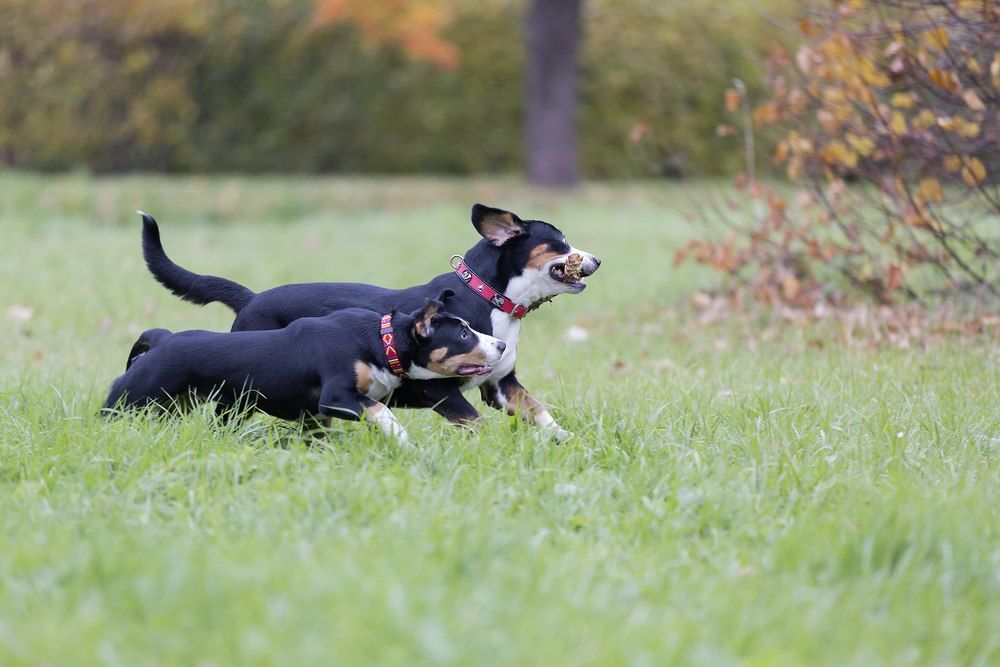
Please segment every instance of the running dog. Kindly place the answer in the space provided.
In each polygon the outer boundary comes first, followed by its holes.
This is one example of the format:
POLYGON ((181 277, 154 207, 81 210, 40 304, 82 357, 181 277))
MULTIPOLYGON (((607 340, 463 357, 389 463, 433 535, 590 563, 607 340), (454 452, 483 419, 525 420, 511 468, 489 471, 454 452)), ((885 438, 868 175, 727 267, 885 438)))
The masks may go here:
POLYGON ((560 427, 543 404, 531 396, 515 377, 515 361, 523 317, 538 305, 562 293, 577 294, 585 290, 584 278, 593 274, 601 264, 597 257, 571 246, 562 231, 541 220, 522 220, 512 212, 477 204, 471 210, 472 225, 483 238, 462 257, 453 257, 453 271, 440 275, 425 284, 403 289, 388 289, 367 284, 347 283, 288 284, 257 293, 238 283, 221 277, 195 274, 175 264, 164 252, 156 220, 143 212, 143 257, 154 278, 178 297, 197 304, 221 302, 237 313, 232 331, 281 329, 300 318, 318 316, 353 307, 413 310, 425 299, 449 289, 456 293, 448 301, 448 309, 468 321, 473 328, 503 340, 507 350, 488 374, 450 379, 413 382, 427 379, 415 373, 392 394, 390 405, 402 407, 429 407, 455 423, 473 423, 480 415, 461 393, 478 387, 487 405, 519 415, 552 432, 560 441, 571 435, 560 427))
POLYGON ((505 351, 505 342, 473 330, 466 321, 445 311, 441 300, 427 300, 423 308, 408 315, 398 312, 383 315, 360 308, 345 309, 323 317, 302 317, 283 329, 223 333, 203 331, 172 332, 156 328, 143 333, 130 353, 126 372, 114 381, 104 406, 105 413, 153 405, 168 409, 192 396, 216 401, 216 410, 222 415, 253 408, 283 419, 328 423, 332 417, 357 421, 363 417, 403 443, 409 442, 406 432, 383 401, 409 377, 427 378, 478 377, 488 376, 505 351))

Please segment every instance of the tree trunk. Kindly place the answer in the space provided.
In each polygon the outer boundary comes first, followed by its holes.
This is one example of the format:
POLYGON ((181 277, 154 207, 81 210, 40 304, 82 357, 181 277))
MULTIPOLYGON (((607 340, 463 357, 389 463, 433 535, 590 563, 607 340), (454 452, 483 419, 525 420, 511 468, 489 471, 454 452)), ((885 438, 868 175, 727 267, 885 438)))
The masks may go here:
POLYGON ((536 184, 548 186, 572 186, 578 181, 577 74, 579 49, 581 38, 581 0, 532 0, 527 15, 527 42, 528 53, 526 79, 527 89, 526 148, 530 181, 536 184))

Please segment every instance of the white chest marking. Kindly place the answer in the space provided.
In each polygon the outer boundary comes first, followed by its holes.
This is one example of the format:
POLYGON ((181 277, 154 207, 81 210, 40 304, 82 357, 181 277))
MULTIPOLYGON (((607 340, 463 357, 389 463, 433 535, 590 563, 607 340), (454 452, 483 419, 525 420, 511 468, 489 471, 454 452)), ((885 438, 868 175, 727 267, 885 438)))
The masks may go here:
POLYGON ((567 290, 564 284, 552 278, 549 274, 548 265, 542 269, 525 268, 521 274, 511 279, 508 283, 505 294, 516 303, 527 306, 543 298, 557 295, 567 290))
POLYGON ((511 317, 506 313, 495 308, 490 316, 493 336, 501 340, 506 344, 506 348, 499 361, 493 364, 492 371, 489 375, 472 377, 462 385, 462 392, 475 388, 488 381, 494 384, 511 372, 515 368, 517 346, 523 321, 511 317))
POLYGON ((365 395, 375 400, 381 400, 387 396, 401 384, 401 380, 387 369, 381 368, 369 363, 369 368, 371 375, 372 383, 365 395))

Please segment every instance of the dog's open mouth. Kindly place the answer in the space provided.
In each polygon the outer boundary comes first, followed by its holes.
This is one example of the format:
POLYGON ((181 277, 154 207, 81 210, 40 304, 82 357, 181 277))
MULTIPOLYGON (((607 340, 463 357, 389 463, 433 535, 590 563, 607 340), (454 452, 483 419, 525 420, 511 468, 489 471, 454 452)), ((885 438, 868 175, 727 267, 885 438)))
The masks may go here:
POLYGON ((464 376, 479 375, 477 376, 487 375, 492 372, 492 367, 487 365, 480 366, 467 365, 463 366, 460 366, 458 370, 458 375, 464 376))
POLYGON ((551 266, 549 272, 551 277, 555 280, 563 283, 570 287, 574 292, 582 292, 586 287, 581 273, 578 267, 567 267, 567 263, 556 263, 551 266))

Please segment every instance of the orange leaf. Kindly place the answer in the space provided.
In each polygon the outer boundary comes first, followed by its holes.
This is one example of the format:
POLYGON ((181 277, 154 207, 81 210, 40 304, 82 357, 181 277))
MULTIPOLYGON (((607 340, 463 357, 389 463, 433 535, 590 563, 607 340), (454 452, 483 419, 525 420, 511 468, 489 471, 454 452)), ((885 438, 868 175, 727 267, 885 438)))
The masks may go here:
POLYGON ((823 109, 818 111, 816 115, 818 121, 823 129, 830 134, 836 134, 840 127, 840 123, 832 112, 823 109))
POLYGON ((823 33, 822 29, 813 23, 807 18, 802 18, 799 23, 800 28, 803 34, 809 37, 816 37, 822 35, 823 33))
POLYGON ((912 93, 896 93, 891 97, 890 102, 891 105, 899 108, 909 108, 913 106, 914 102, 914 97, 912 93))
POLYGON ((829 142, 822 150, 821 155, 824 161, 830 164, 840 164, 848 168, 853 168, 857 166, 858 154, 848 148, 844 142, 838 139, 829 142))
POLYGON ((776 164, 782 164, 787 158, 789 154, 789 147, 787 141, 782 141, 777 145, 775 153, 774 160, 776 164))
POLYGON ((897 265, 893 263, 888 265, 886 284, 886 291, 891 292, 896 290, 902 282, 902 269, 897 265))
POLYGON ((725 95, 725 107, 727 111, 732 112, 737 110, 741 97, 740 93, 737 89, 731 88, 726 90, 725 95))
POLYGON ((907 127, 905 117, 898 111, 893 113, 891 121, 891 127, 894 133, 898 135, 905 135, 907 132, 907 127))
POLYGON ((961 136, 967 138, 973 138, 978 136, 980 132, 980 126, 978 123, 966 121, 959 117, 955 117, 954 122, 954 131, 961 136))
POLYGON ((952 71, 948 70, 932 69, 930 75, 931 82, 938 87, 949 92, 956 92, 959 88, 959 83, 956 74, 952 71))
POLYGON ((881 87, 888 86, 890 82, 888 77, 878 69, 876 64, 871 60, 867 58, 860 58, 857 62, 857 66, 863 79, 870 84, 881 87))
POLYGON ((753 113, 753 119, 756 124, 761 125, 767 125, 775 123, 779 120, 779 115, 774 105, 769 103, 758 106, 753 113))
POLYGON ((963 167, 961 174, 964 181, 970 186, 974 186, 980 183, 985 179, 986 173, 985 167, 981 161, 974 157, 970 157, 965 167, 963 167))
POLYGON ((912 126, 917 130, 924 130, 936 124, 937 119, 934 113, 928 109, 923 109, 911 122, 912 126))
POLYGON ((940 184, 935 178, 931 177, 921 180, 919 188, 920 194, 925 200, 942 202, 942 192, 940 184))
POLYGON ((846 138, 849 145, 863 157, 869 156, 875 149, 875 144, 870 138, 857 136, 852 133, 847 133, 846 138))
POLYGON ((801 290, 801 282, 793 275, 789 275, 782 283, 782 293, 785 300, 790 301, 794 300, 799 294, 801 290))
POLYGON ((694 250, 702 248, 702 242, 698 240, 691 240, 675 253, 674 262, 675 267, 684 262, 688 254, 694 250))
POLYGON ((945 50, 947 48, 949 41, 949 37, 947 29, 944 27, 937 27, 926 32, 923 37, 925 42, 934 49, 941 51, 945 50))
POLYGON ((313 25, 318 26, 347 22, 355 25, 364 40, 369 46, 380 47, 386 45, 398 46, 406 56, 412 59, 430 62, 442 68, 453 69, 459 65, 460 57, 457 48, 443 37, 444 30, 452 23, 454 11, 448 4, 438 0, 399 0, 379 3, 356 0, 320 0, 316 5, 313 15, 313 25))

